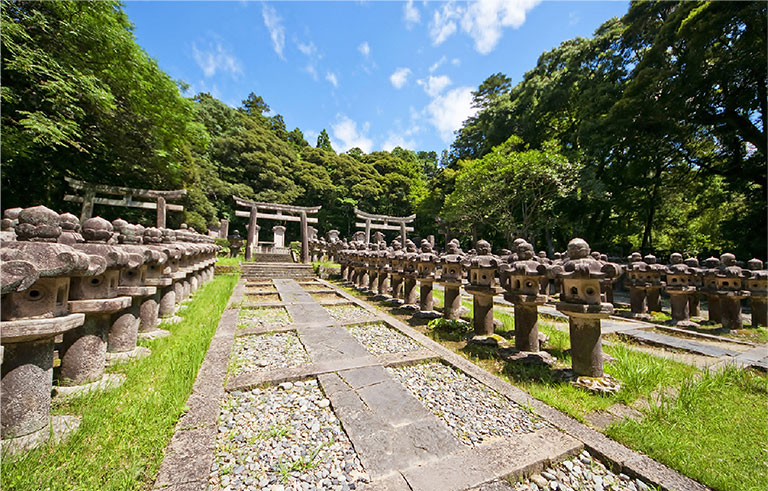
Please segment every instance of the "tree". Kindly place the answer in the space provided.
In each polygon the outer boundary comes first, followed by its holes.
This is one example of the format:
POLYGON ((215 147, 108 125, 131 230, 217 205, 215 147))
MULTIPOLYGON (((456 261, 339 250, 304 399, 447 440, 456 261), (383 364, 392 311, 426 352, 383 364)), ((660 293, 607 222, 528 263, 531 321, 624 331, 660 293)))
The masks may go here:
POLYGON ((334 152, 333 147, 332 149, 330 138, 326 130, 327 129, 323 129, 319 135, 318 135, 316 147, 330 152, 334 152))
POLYGON ((251 91, 246 99, 242 101, 242 106, 241 111, 248 115, 258 119, 264 117, 266 113, 270 112, 270 107, 266 103, 261 96, 258 96, 251 91))

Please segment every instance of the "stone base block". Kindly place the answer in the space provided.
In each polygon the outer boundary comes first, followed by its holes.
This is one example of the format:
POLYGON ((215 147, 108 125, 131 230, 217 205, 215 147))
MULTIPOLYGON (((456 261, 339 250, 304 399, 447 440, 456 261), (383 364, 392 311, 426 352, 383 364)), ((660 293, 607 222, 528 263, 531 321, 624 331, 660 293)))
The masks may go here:
POLYGON ((668 325, 684 329, 692 329, 699 328, 701 325, 689 319, 687 320, 681 320, 679 321, 671 320, 666 323, 668 325))
POLYGON ((63 416, 53 416, 49 425, 38 431, 18 438, 2 440, 2 451, 4 455, 11 455, 26 452, 49 442, 57 444, 65 440, 75 432, 80 425, 81 419, 79 416, 62 415, 63 416))
POLYGON ((138 334, 138 338, 144 340, 151 340, 166 337, 170 335, 170 331, 162 329, 155 329, 150 331, 140 332, 138 334))
POLYGON ((472 344, 504 348, 510 348, 511 346, 508 340, 501 336, 496 334, 492 334, 490 335, 473 335, 467 339, 467 343, 472 344))
POLYGON ((393 298, 389 295, 383 294, 378 294, 371 298, 371 300, 376 301, 381 301, 385 302, 393 298))
POLYGON ((138 346, 132 350, 125 352, 116 352, 112 353, 108 352, 106 354, 106 366, 112 366, 118 364, 147 357, 151 354, 151 350, 146 347, 138 346))
POLYGON ((100 380, 86 384, 75 386, 53 386, 54 397, 61 398, 88 393, 92 391, 103 391, 118 387, 122 385, 126 378, 124 374, 104 374, 100 380))
POLYGON ((426 319, 430 320, 440 318, 442 317, 442 313, 433 310, 429 311, 424 311, 420 310, 413 313, 413 318, 418 319, 426 319))
POLYGON ((651 315, 647 313, 631 313, 626 316, 629 318, 642 321, 650 321, 653 319, 651 315))
POLYGON ((544 351, 533 352, 525 351, 519 351, 513 348, 505 348, 499 352, 501 359, 507 362, 519 364, 531 365, 548 366, 552 367, 556 365, 557 360, 554 356, 544 351))
POLYGON ((392 298, 384 301, 384 304, 388 306, 396 306, 394 307, 400 306, 404 304, 404 302, 402 299, 392 298))
POLYGON ((415 312, 420 311, 420 306, 416 304, 401 304, 399 308, 404 311, 411 312, 415 312))
POLYGON ((605 373, 602 377, 590 377, 582 376, 576 377, 572 375, 571 385, 593 392, 610 394, 619 392, 621 388, 621 383, 617 379, 605 373))

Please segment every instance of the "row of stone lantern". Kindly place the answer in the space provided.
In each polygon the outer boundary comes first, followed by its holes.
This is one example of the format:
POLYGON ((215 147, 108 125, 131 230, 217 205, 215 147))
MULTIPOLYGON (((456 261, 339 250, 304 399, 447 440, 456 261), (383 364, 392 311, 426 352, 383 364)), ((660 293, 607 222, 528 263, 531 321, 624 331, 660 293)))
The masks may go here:
POLYGON ((106 364, 150 354, 148 349, 136 346, 139 337, 151 338, 169 334, 157 327, 161 318, 172 320, 178 305, 212 277, 217 247, 211 239, 183 226, 178 230, 146 228, 118 219, 112 222, 96 217, 80 222, 74 215, 57 213, 43 206, 30 208, 6 210, 2 224, 2 241, 0 249, 2 290, 2 317, 0 323, 0 339, 3 348, 1 390, 3 446, 18 450, 36 445, 50 435, 49 423, 52 385, 55 377, 57 393, 64 395, 113 386, 121 382, 121 377, 104 375, 106 364), (60 364, 54 371, 54 352, 57 347, 60 364), (53 344, 60 337, 60 345, 53 344))
POLYGON ((768 325, 768 272, 763 267, 763 262, 757 259, 747 261, 747 268, 738 267, 734 254, 727 253, 718 258, 711 257, 703 261, 703 268, 695 258, 684 259, 680 253, 671 254, 669 266, 657 264, 655 256, 651 255, 642 256, 634 252, 628 259, 626 285, 629 291, 631 315, 637 319, 650 319, 650 312, 661 311, 660 292, 665 291, 670 297, 672 323, 682 327, 697 327, 690 317, 698 317, 700 310, 700 295, 705 296, 708 304, 709 320, 714 323, 719 323, 727 330, 743 328, 741 300, 749 297, 753 327, 768 325))

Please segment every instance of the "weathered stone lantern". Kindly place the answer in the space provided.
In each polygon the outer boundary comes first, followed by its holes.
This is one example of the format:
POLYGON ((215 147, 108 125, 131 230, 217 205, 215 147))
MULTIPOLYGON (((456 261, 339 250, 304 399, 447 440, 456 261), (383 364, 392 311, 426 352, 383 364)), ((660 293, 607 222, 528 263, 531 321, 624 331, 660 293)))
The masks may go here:
POLYGON ((712 323, 722 323, 720 303, 720 299, 717 293, 718 288, 717 277, 717 271, 720 266, 720 259, 713 257, 709 257, 702 262, 704 267, 701 271, 701 275, 702 289, 706 295, 708 307, 708 320, 712 323))
POLYGON ((514 304, 515 334, 515 348, 522 352, 539 352, 538 312, 537 308, 548 300, 546 295, 541 294, 541 285, 549 281, 547 265, 535 259, 533 247, 530 243, 523 243, 518 246, 518 261, 511 264, 503 264, 500 268, 501 287, 505 289, 504 298, 514 304))
POLYGON ((434 310, 433 287, 438 257, 433 251, 431 243, 424 238, 420 243, 421 251, 416 257, 412 259, 416 264, 417 277, 420 284, 420 300, 419 311, 415 313, 415 317, 433 319, 442 315, 434 310))
POLYGON ((415 243, 408 238, 406 241, 406 251, 402 257, 402 261, 404 282, 404 304, 400 307, 406 310, 415 311, 419 310, 419 306, 416 303, 417 292, 416 287, 418 274, 416 261, 419 255, 415 243))
POLYGON ((142 302, 140 309, 140 315, 139 338, 150 339, 170 335, 169 331, 158 328, 160 313, 160 305, 163 301, 163 297, 170 294, 174 297, 165 301, 170 303, 171 313, 175 302, 175 293, 171 286, 173 281, 170 275, 171 269, 168 265, 168 258, 171 253, 167 248, 162 248, 162 232, 156 228, 146 228, 143 232, 143 239, 144 247, 153 253, 152 260, 147 262, 146 276, 144 282, 148 286, 156 287, 156 293, 142 302))
POLYGON ((61 365, 57 377, 58 387, 57 392, 64 394, 100 388, 122 383, 123 377, 104 374, 106 359, 108 336, 112 326, 112 316, 131 307, 131 296, 119 296, 118 284, 121 270, 127 267, 136 266, 135 259, 119 248, 107 243, 113 238, 113 227, 111 223, 99 217, 93 217, 82 223, 82 234, 86 243, 72 245, 77 249, 88 254, 100 256, 106 261, 106 269, 102 274, 85 277, 73 277, 70 284, 69 301, 70 313, 85 313, 85 323, 80 327, 64 334, 62 346, 60 350, 61 365))
POLYGON ((646 291, 646 295, 649 312, 662 312, 661 297, 660 292, 665 286, 665 282, 661 280, 666 271, 666 267, 657 263, 657 258, 651 254, 644 256, 643 261, 647 264, 646 273, 646 283, 643 287, 646 291))
MULTIPOLYGON (((166 256, 166 262, 162 267, 161 274, 162 280, 156 280, 152 283, 158 283, 161 288, 158 300, 158 314, 161 319, 166 322, 177 322, 181 319, 175 315, 177 300, 177 289, 175 284, 184 273, 179 273, 179 264, 182 252, 176 245, 172 243, 168 235, 163 233, 163 230, 158 228, 150 228, 145 230, 144 237, 144 241, 151 248, 160 252, 166 256)), ((148 275, 152 277, 157 277, 157 271, 153 271, 153 267, 148 268, 148 275)))
POLYGON ((491 254, 491 244, 484 240, 479 240, 476 244, 477 255, 465 259, 463 264, 469 274, 469 284, 464 289, 473 296, 473 320, 474 334, 471 341, 483 343, 494 336, 493 297, 503 290, 496 284, 495 274, 501 263, 500 257, 491 254))
POLYGON ((698 291, 702 288, 703 284, 702 280, 703 276, 703 272, 699 267, 698 259, 694 258, 686 258, 683 263, 689 267, 691 273, 689 279, 690 284, 696 288, 689 296, 689 313, 690 317, 698 317, 700 314, 700 304, 698 291))
POLYGON ((89 256, 62 244, 55 244, 61 231, 59 214, 47 208, 40 206, 21 210, 15 232, 19 240, 5 242, 0 250, 1 267, 2 319, 0 323, 0 339, 2 343, 2 380, 0 384, 0 423, 3 450, 13 453, 35 447, 52 437, 58 441, 78 426, 79 418, 68 416, 50 416, 54 345, 55 338, 83 325, 86 317, 81 313, 70 313, 68 304, 70 275, 93 275, 103 273, 107 263, 102 258, 89 256))
POLYGON ((763 269, 763 262, 758 259, 752 259, 747 263, 750 270, 750 277, 744 280, 745 287, 750 293, 750 303, 752 323, 753 328, 760 326, 768 326, 768 270, 763 269))
POLYGON ((20 207, 6 209, 3 213, 3 218, 0 222, 0 241, 12 241, 16 240, 15 226, 19 223, 18 218, 22 210, 20 207))
POLYGON ((336 259, 340 266, 340 273, 341 281, 346 284, 349 280, 349 246, 345 238, 344 240, 339 243, 339 248, 336 254, 336 259))
POLYGON ((403 302, 403 288, 404 274, 403 276, 405 258, 404 257, 405 253, 402 249, 402 245, 400 241, 396 239, 392 241, 392 251, 388 252, 387 259, 390 266, 389 274, 391 278, 390 282, 392 299, 388 300, 387 303, 393 305, 401 305, 403 302))
POLYGON ((632 318, 643 320, 650 320, 651 317, 648 313, 646 287, 650 282, 650 276, 648 273, 648 265, 642 261, 641 253, 635 252, 628 257, 629 263, 626 269, 625 287, 629 290, 630 302, 630 314, 632 318))
POLYGON ((62 232, 58 239, 59 243, 70 245, 80 243, 84 243, 84 239, 80 233, 80 223, 78 218, 74 215, 70 213, 64 213, 60 215, 60 223, 62 230, 62 232))
POLYGON ((743 289, 743 281, 750 275, 740 267, 736 265, 736 260, 734 255, 730 253, 722 254, 720 260, 722 266, 716 271, 717 290, 716 292, 719 299, 722 325, 724 329, 729 330, 741 329, 743 325, 741 313, 741 299, 746 298, 750 296, 750 292, 743 289))
POLYGON ((690 297, 696 290, 694 283, 695 274, 691 268, 684 264, 682 255, 678 253, 673 253, 670 257, 670 263, 667 267, 666 278, 666 291, 670 296, 672 324, 681 327, 697 327, 698 325, 690 320, 689 309, 689 301, 690 297))
POLYGON ((244 242, 242 238, 239 234, 239 230, 234 230, 233 234, 228 237, 229 246, 230 252, 229 257, 238 257, 243 246, 244 242))
POLYGON ((461 297, 460 290, 464 283, 464 270, 462 262, 466 259, 460 248, 458 240, 454 239, 448 243, 446 252, 440 256, 439 261, 441 268, 441 274, 439 282, 444 288, 444 299, 443 318, 450 320, 458 320, 460 316, 461 306, 461 297))
POLYGON ((378 247, 377 243, 368 243, 368 249, 364 255, 367 278, 367 283, 363 285, 365 293, 374 294, 377 283, 378 271, 377 267, 378 251, 378 247))
POLYGON ((388 249, 385 241, 382 240, 379 244, 379 249, 376 256, 377 276, 377 283, 375 300, 387 300, 391 298, 389 294, 390 274, 391 268, 388 257, 390 251, 388 249))
POLYGON ((568 245, 568 259, 563 263, 562 268, 557 274, 563 281, 563 298, 556 305, 557 309, 569 317, 572 364, 573 372, 577 378, 575 385, 596 390, 615 392, 619 390, 620 384, 611 377, 604 374, 601 332, 601 319, 606 318, 614 312, 612 304, 602 301, 600 290, 600 281, 607 277, 619 276, 614 264, 604 264, 599 261, 589 257, 589 245, 583 239, 577 238, 570 241, 568 245))

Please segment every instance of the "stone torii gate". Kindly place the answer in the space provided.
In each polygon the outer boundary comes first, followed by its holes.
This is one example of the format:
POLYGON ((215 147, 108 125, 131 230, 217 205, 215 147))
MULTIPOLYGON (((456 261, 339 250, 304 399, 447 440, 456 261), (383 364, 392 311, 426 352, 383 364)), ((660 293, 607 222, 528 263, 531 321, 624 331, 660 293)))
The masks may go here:
POLYGON ((316 224, 319 220, 315 217, 308 217, 309 214, 316 214, 322 206, 306 207, 253 201, 233 196, 237 206, 248 208, 248 211, 236 210, 236 216, 249 218, 246 253, 245 260, 251 260, 256 245, 257 223, 257 218, 300 222, 302 248, 301 252, 302 262, 307 264, 310 260, 308 241, 308 223, 316 224), (264 213, 259 210, 275 211, 275 213, 264 213))
POLYGON ((414 221, 416 217, 415 213, 406 217, 398 217, 383 215, 378 215, 364 212, 355 207, 354 211, 358 219, 366 220, 363 222, 356 222, 355 227, 365 229, 365 237, 366 243, 370 243, 370 233, 372 229, 377 230, 400 230, 402 244, 404 245, 406 240, 406 232, 413 232, 414 228, 405 225, 414 221), (390 225, 390 223, 394 223, 399 225, 390 225))
POLYGON ((83 203, 80 220, 84 221, 93 216, 93 208, 95 204, 111 206, 117 206, 150 209, 157 209, 157 227, 162 228, 166 227, 166 211, 184 211, 184 206, 165 203, 170 199, 178 199, 186 195, 186 189, 165 191, 133 188, 94 184, 65 177, 65 179, 74 190, 84 192, 84 196, 66 194, 63 199, 66 201, 83 203), (97 197, 96 193, 122 196, 122 199, 116 199, 97 197), (154 198, 157 202, 134 200, 134 197, 147 198, 154 198))

